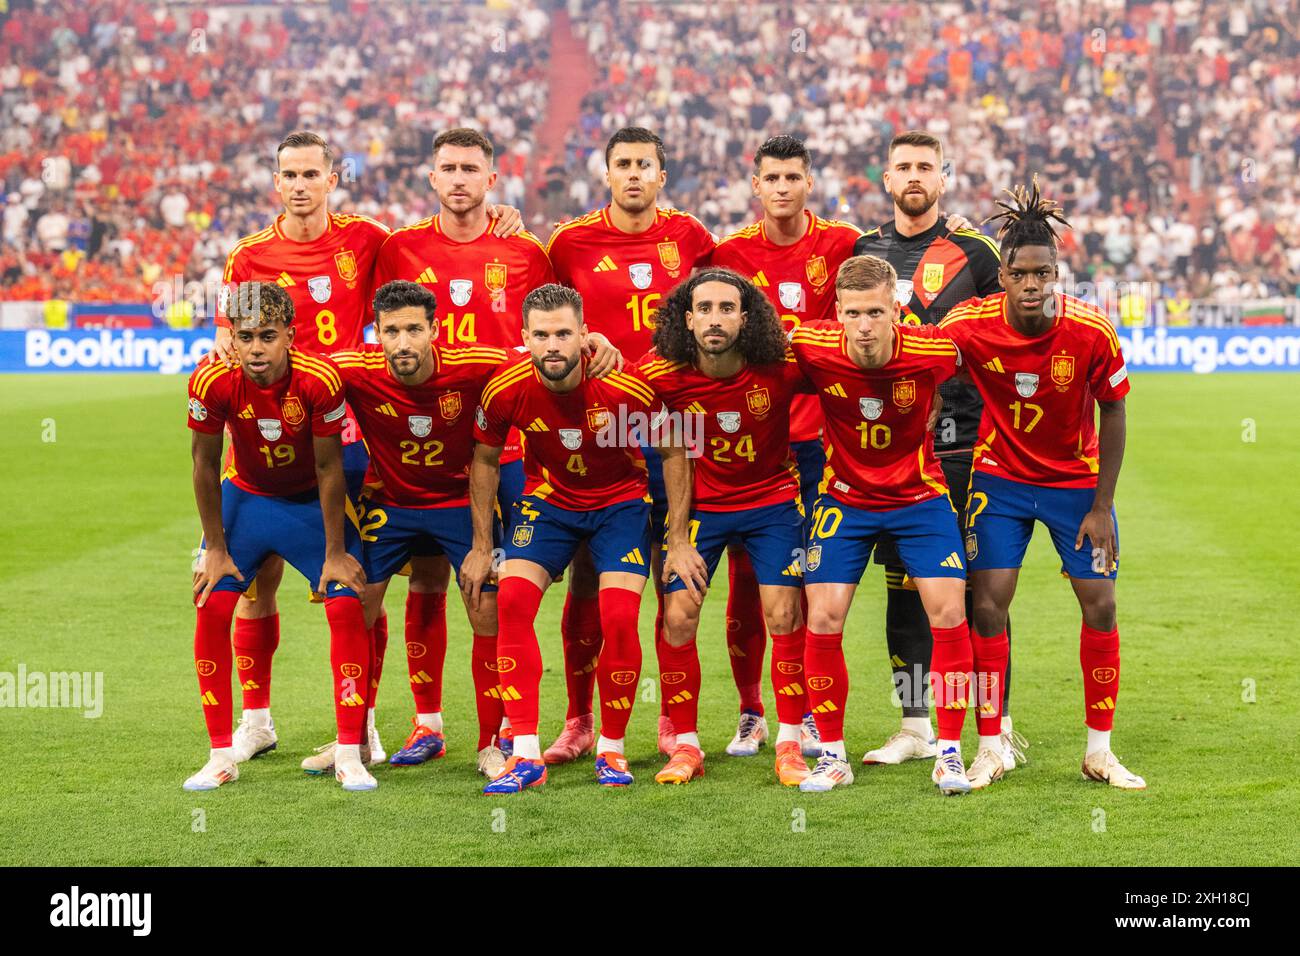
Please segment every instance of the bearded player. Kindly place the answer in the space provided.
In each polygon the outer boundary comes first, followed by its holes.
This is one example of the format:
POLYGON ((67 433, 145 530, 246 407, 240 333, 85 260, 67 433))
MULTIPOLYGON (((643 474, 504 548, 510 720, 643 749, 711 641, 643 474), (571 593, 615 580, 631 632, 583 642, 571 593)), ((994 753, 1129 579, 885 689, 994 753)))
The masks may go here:
POLYGON ((469 480, 475 543, 461 570, 461 585, 475 606, 492 571, 492 509, 499 478, 499 457, 511 427, 528 431, 524 494, 515 504, 499 580, 498 676, 503 700, 514 731, 514 753, 500 775, 486 786, 484 793, 513 793, 545 783, 547 773, 537 734, 541 655, 534 623, 545 590, 570 561, 579 544, 587 544, 599 581, 599 608, 606 638, 596 667, 601 696, 601 724, 595 766, 597 782, 616 788, 633 783, 625 754, 625 732, 637 692, 642 657, 637 628, 640 600, 649 572, 649 500, 639 446, 627 426, 639 419, 647 431, 651 412, 658 411, 651 388, 640 378, 616 371, 599 380, 588 377, 581 298, 573 290, 552 283, 531 292, 524 302, 524 339, 530 353, 508 363, 486 386, 477 415, 476 446, 469 480))
MULTIPOLYGON (((375 266, 376 287, 397 279, 417 283, 432 292, 442 307, 437 332, 442 345, 512 348, 518 345, 523 297, 532 289, 555 280, 543 244, 527 230, 504 236, 494 234, 486 198, 497 182, 492 142, 478 130, 454 127, 439 134, 433 144, 433 166, 428 178, 441 206, 439 214, 394 231, 379 250, 375 266)), ((405 623, 408 670, 416 711, 414 726, 403 747, 390 758, 394 765, 413 765, 443 755, 442 683, 447 644, 446 602, 450 570, 447 556, 417 556, 412 560, 405 623)), ((505 515, 522 490, 523 473, 518 433, 509 436, 502 462, 502 511, 505 515)), ((509 729, 502 729, 503 746, 509 747, 509 729)))
MULTIPOLYGON (((1119 542, 1113 501, 1126 441, 1127 369, 1116 333, 1103 311, 1057 290, 1057 241, 1053 221, 1069 226, 1055 203, 1040 196, 1036 178, 1030 191, 1020 186, 993 220, 1001 219, 1001 293, 961 304, 939 326, 963 349, 967 370, 985 400, 969 495, 965 543, 975 601, 976 665, 981 672, 996 673, 993 664, 979 660, 979 647, 1005 645, 1007 614, 1036 519, 1047 526, 1082 611, 1080 647, 1087 735, 1082 774, 1120 789, 1145 789, 1145 780, 1127 770, 1109 749, 1121 673, 1115 597, 1119 542), (1100 427, 1095 424, 1094 401, 1099 408, 1100 427)), ((1003 774, 1000 750, 983 748, 969 771, 973 787, 985 785, 1003 774)))
MULTIPOLYGON (((812 774, 799 786, 806 791, 823 791, 854 782, 842 731, 849 686, 842 645, 844 623, 859 581, 878 540, 891 536, 923 601, 934 639, 931 685, 938 714, 940 748, 931 777, 944 795, 970 792, 961 755, 961 732, 969 697, 973 652, 964 608, 965 576, 956 516, 933 445, 926 415, 939 384, 955 373, 962 360, 957 348, 935 328, 900 325, 893 266, 875 257, 853 257, 841 266, 836 281, 838 323, 806 323, 794 331, 791 345, 801 368, 816 387, 825 417, 827 469, 812 517, 805 571, 808 610, 805 661, 809 702, 822 739, 822 754, 812 774)), ((996 655, 980 653, 979 660, 993 662, 996 655)))
POLYGON ((671 413, 683 440, 661 447, 669 505, 664 556, 664 644, 660 651, 660 682, 676 734, 676 746, 667 765, 655 776, 658 783, 684 784, 703 773, 704 756, 696 729, 702 679, 696 641, 702 602, 725 548, 741 547, 756 575, 768 630, 772 636, 771 674, 779 718, 776 771, 782 785, 799 785, 810 773, 801 753, 801 726, 807 709, 803 673, 804 633, 800 601, 804 535, 798 471, 790 452, 790 413, 794 392, 806 383, 787 347, 781 319, 756 287, 731 270, 708 268, 674 289, 658 313, 654 352, 643 359, 641 370, 671 413))
MULTIPOLYGON (((605 149, 610 204, 556 228, 547 246, 559 282, 577 290, 583 297, 591 330, 605 333, 625 355, 642 355, 650 349, 659 303, 675 285, 708 262, 716 241, 710 232, 691 215, 655 204, 667 180, 663 142, 651 130, 629 126, 613 134, 605 149)), ((601 643, 600 618, 596 604, 594 576, 581 549, 572 575, 562 623, 568 702, 565 730, 545 754, 549 763, 565 762, 587 751, 595 739, 591 711, 594 670, 601 643)), ((760 691, 765 638, 757 589, 750 571, 729 603, 728 650, 741 701, 741 722, 727 752, 739 755, 755 755, 767 734, 760 691)), ((652 498, 653 546, 657 555, 667 503, 659 458, 654 449, 645 449, 652 498)), ((662 701, 658 745, 665 756, 674 750, 672 726, 662 701)), ((656 648, 661 630, 662 609, 656 625, 656 648)))
MULTIPOLYGON (((327 206, 339 179, 330 145, 315 133, 300 131, 287 135, 278 148, 274 184, 285 209, 270 226, 237 242, 228 256, 223 277, 226 287, 251 280, 274 282, 288 293, 300 318, 295 348, 314 355, 361 345, 374 288, 373 271, 379 249, 390 233, 386 226, 362 216, 332 213, 327 206)), ((234 644, 243 690, 243 711, 233 746, 239 761, 276 748, 277 738, 269 707, 272 660, 280 638, 276 595, 284 563, 274 554, 263 563, 257 581, 240 600, 236 613, 234 644)), ((351 414, 343 423, 344 469, 351 493, 358 492, 367 467, 367 454, 351 414)), ((232 358, 230 327, 223 315, 217 315, 215 357, 218 361, 232 358)), ((505 235, 520 228, 518 211, 499 206, 492 212, 500 216, 493 230, 505 235)), ((381 762, 385 756, 374 726, 373 696, 366 749, 370 763, 381 762)), ((332 743, 304 761, 304 770, 326 772, 332 767, 332 743)), ((381 615, 373 630, 378 656, 377 680, 387 642, 387 618, 381 615)))
POLYGON ((360 746, 365 734, 373 649, 358 594, 366 582, 359 561, 360 545, 355 528, 345 521, 346 492, 339 436, 346 409, 338 370, 327 360, 294 350, 294 306, 287 293, 274 283, 249 283, 234 288, 227 302, 227 315, 236 328, 234 339, 239 364, 207 363, 195 370, 189 382, 189 426, 192 432, 193 484, 207 546, 193 577, 197 611, 194 653, 211 749, 208 763, 183 784, 186 790, 209 790, 238 778, 238 762, 233 751, 231 681, 232 674, 231 621, 239 595, 246 590, 269 554, 277 554, 303 573, 323 601, 330 629, 338 744, 335 757, 336 776, 346 790, 373 790, 378 785, 362 763, 360 746), (230 425, 234 461, 222 480, 223 431, 230 425))

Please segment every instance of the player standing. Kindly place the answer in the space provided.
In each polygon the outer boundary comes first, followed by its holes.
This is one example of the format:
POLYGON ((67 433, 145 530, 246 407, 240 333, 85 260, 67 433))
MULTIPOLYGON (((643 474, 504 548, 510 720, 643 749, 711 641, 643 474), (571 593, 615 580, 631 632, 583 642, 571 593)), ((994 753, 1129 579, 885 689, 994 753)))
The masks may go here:
MULTIPOLYGON (((493 145, 483 133, 469 128, 455 128, 442 131, 433 142, 433 166, 428 179, 441 204, 438 214, 394 231, 379 250, 375 266, 376 287, 396 279, 414 282, 433 292, 442 307, 439 336, 446 347, 481 346, 513 348, 519 344, 523 299, 531 289, 554 281, 554 274, 541 241, 525 230, 504 237, 493 234, 486 199, 496 182, 493 145)), ((412 562, 406 609, 406 640, 408 671, 416 709, 415 725, 404 745, 391 759, 393 764, 412 765, 443 754, 442 684, 447 645, 446 603, 450 572, 447 556, 417 556, 412 562)), ((509 436, 502 461, 502 514, 517 498, 524 482, 518 433, 509 436)))
MULTIPOLYGON (((546 246, 560 283, 576 290, 582 296, 592 331, 604 333, 624 355, 639 356, 649 351, 659 302, 677 283, 708 262, 715 244, 714 236, 690 214, 655 205, 667 179, 663 142, 652 131, 639 127, 625 127, 612 135, 605 148, 610 204, 558 227, 546 246)), ((570 579, 562 623, 568 703, 565 729, 545 754, 549 764, 570 761, 590 749, 594 739, 592 698, 595 664, 601 648, 601 627, 593 571, 581 548, 570 579)), ((729 638, 733 674, 741 694, 742 711, 762 712, 760 685, 765 637, 762 632, 762 613, 755 586, 745 611, 728 616, 745 622, 750 641, 744 646, 729 638)), ((652 498, 653 549, 657 552, 667 509, 660 460, 653 448, 644 450, 652 498)), ((664 703, 659 724, 659 749, 667 755, 675 746, 664 703)), ((757 753, 758 741, 750 739, 760 728, 755 721, 743 721, 744 749, 757 753)), ((661 631, 662 607, 656 625, 656 648, 661 631)))
MULTIPOLYGON (((378 343, 334 354, 349 402, 361 426, 370 452, 370 471, 358 510, 367 584, 364 599, 369 623, 378 616, 390 577, 415 556, 441 553, 458 569, 472 543, 467 476, 472 453, 474 409, 485 385, 509 354, 503 349, 472 345, 450 348, 438 342, 440 327, 434 293, 415 283, 394 280, 378 288, 373 302, 378 343)), ((495 587, 487 584, 477 606, 465 605, 472 631, 471 668, 479 726, 478 761, 480 772, 495 778, 506 759, 496 742, 503 715, 496 674, 497 625, 495 587)), ((415 718, 416 733, 429 741, 407 741, 423 747, 422 761, 445 754, 443 729, 433 730, 426 714, 415 718)), ((423 646, 414 656, 416 667, 429 667, 423 646)), ((392 763, 403 764, 400 751, 392 763)), ((408 630, 408 648, 414 639, 408 630)))
MULTIPOLYGON (((1145 780, 1124 768, 1110 750, 1120 668, 1115 589, 1118 570, 1118 535, 1113 502, 1126 439, 1125 397, 1130 387, 1118 337, 1103 311, 1057 290, 1057 246, 1053 220, 1068 226, 1055 203, 1040 196, 1036 178, 1031 191, 1019 186, 1001 214, 1001 282, 1006 291, 958 306, 940 324, 967 356, 966 368, 985 399, 969 497, 966 545, 975 600, 976 666, 981 672, 996 673, 994 664, 980 659, 980 648, 1005 644, 1006 617, 1035 520, 1046 524, 1082 611, 1080 658, 1083 672, 1087 739, 1082 775, 1124 789, 1145 789, 1145 780), (1094 401, 1100 407, 1100 429, 1094 422, 1094 401)), ((969 773, 974 787, 985 785, 1003 774, 999 752, 981 750, 969 773)))
POLYGON ((656 781, 682 784, 703 773, 703 755, 696 730, 701 680, 696 638, 702 602, 724 550, 731 544, 742 548, 755 572, 773 650, 770 671, 778 707, 777 774, 782 785, 799 785, 810 773, 801 753, 801 730, 807 705, 803 673, 804 629, 800 605, 804 538, 798 474, 789 442, 792 398, 804 380, 787 345, 780 317, 756 287, 731 270, 709 268, 675 288, 658 312, 654 351, 642 361, 641 370, 694 446, 688 450, 683 443, 661 448, 669 507, 664 556, 664 645, 660 651, 662 692, 676 733, 676 747, 656 781))
POLYGON ((893 267, 879 258, 852 257, 841 266, 836 281, 838 323, 806 323, 793 331, 792 346, 801 368, 816 386, 825 417, 827 469, 812 519, 805 568, 808 615, 805 661, 809 702, 822 739, 822 754, 812 774, 799 786, 806 791, 822 791, 854 781, 842 734, 849 679, 842 648, 843 628, 858 583, 880 536, 891 535, 920 595, 934 638, 932 688, 938 715, 940 745, 932 778, 944 795, 970 791, 960 753, 960 736, 968 700, 973 653, 964 607, 965 579, 958 528, 943 472, 935 456, 926 414, 939 384, 955 373, 962 360, 957 348, 935 328, 900 325, 893 267))
POLYGON ((545 782, 546 773, 537 732, 541 654, 534 623, 546 587, 570 562, 579 544, 587 543, 599 581, 599 612, 606 638, 596 666, 603 710, 595 766, 599 784, 622 787, 633 782, 625 755, 625 731, 636 696, 642 657, 637 628, 640 599, 649 571, 649 500, 640 453, 624 432, 625 425, 640 417, 648 424, 654 401, 652 390, 642 379, 616 371, 599 380, 587 376, 582 300, 575 291, 553 283, 532 291, 524 301, 524 334, 530 353, 506 365, 486 386, 477 415, 476 446, 469 480, 475 543, 462 568, 461 585, 475 605, 492 569, 492 506, 499 478, 499 457, 511 427, 528 431, 524 496, 515 504, 499 580, 498 675, 506 711, 514 730, 514 752, 501 775, 488 784, 484 793, 516 792, 545 782))
POLYGON ((186 790, 210 790, 239 777, 231 729, 231 620, 239 595, 248 588, 268 554, 276 553, 300 571, 323 599, 330 629, 338 744, 335 757, 336 776, 347 790, 372 790, 378 785, 362 763, 360 745, 365 734, 373 650, 358 593, 364 584, 357 531, 345 521, 346 493, 339 436, 346 409, 338 370, 327 360, 294 350, 294 306, 287 293, 274 283, 251 283, 237 287, 227 300, 227 316, 237 327, 234 340, 240 364, 203 363, 189 379, 189 426, 192 432, 193 484, 207 546, 193 578, 197 612, 194 652, 204 712, 212 749, 207 764, 183 784, 186 790), (225 479, 221 478, 223 430, 229 424, 235 457, 225 479))
MULTIPOLYGON (((866 233, 854 246, 853 255, 872 255, 890 262, 899 277, 898 292, 906 324, 937 324, 957 302, 999 291, 997 243, 972 228, 957 228, 956 216, 940 223, 938 201, 946 190, 942 143, 930 133, 915 130, 897 134, 890 143, 883 182, 894 203, 894 219, 866 233)), ((876 562, 885 565, 887 593, 886 635, 895 686, 902 705, 901 728, 882 746, 864 754, 863 763, 896 764, 910 759, 934 756, 935 745, 924 693, 924 675, 930 670, 931 632, 918 592, 907 582, 903 565, 892 543, 884 541, 876 549, 876 562)), ((956 377, 940 386, 943 405, 934 446, 961 522, 981 407, 978 391, 956 377)), ((1013 769, 1017 750, 1023 760, 1024 737, 1012 733, 1010 716, 1003 721, 1005 764, 1013 769)), ((967 616, 971 616, 971 596, 967 595, 967 616)))

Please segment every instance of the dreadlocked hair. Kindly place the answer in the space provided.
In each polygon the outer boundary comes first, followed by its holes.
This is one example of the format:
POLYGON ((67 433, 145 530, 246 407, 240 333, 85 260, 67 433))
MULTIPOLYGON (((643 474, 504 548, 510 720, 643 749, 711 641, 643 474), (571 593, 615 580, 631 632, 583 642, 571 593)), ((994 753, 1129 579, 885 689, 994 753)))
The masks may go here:
POLYGON ((999 200, 995 204, 1004 210, 985 219, 984 224, 1003 219, 996 235, 1001 245, 1003 260, 1009 265, 1012 261, 1015 253, 1020 247, 1043 245, 1051 249, 1054 258, 1057 246, 1057 232, 1052 223, 1053 219, 1069 229, 1069 224, 1062 214, 1061 208, 1056 202, 1041 195, 1036 173, 1029 188, 1019 184, 1014 190, 1003 189, 1011 198, 1011 203, 999 200))
POLYGON ((736 288, 740 294, 740 308, 747 316, 737 338, 736 346, 748 364, 761 365, 783 361, 787 347, 786 334, 779 316, 768 298, 748 280, 730 269, 712 268, 695 274, 672 289, 657 314, 653 345, 659 356, 670 361, 695 364, 699 356, 695 335, 686 325, 686 313, 692 310, 694 291, 702 284, 708 282, 724 282, 736 288))

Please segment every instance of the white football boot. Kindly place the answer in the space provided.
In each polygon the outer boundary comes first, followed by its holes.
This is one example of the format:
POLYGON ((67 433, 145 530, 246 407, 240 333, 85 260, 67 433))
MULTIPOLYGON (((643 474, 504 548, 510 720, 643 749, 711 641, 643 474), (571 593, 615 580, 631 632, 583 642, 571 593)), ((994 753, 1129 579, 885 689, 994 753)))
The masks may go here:
POLYGON ((345 791, 352 792, 361 792, 375 790, 379 786, 376 780, 370 773, 359 757, 352 755, 341 748, 335 747, 335 775, 345 791))
POLYGON ((920 734, 908 729, 900 729, 880 747, 865 753, 862 759, 863 764, 896 765, 911 759, 931 758, 937 756, 937 742, 934 738, 928 740, 920 734))
POLYGON ((208 791, 216 789, 223 784, 237 780, 239 775, 237 763, 228 757, 213 754, 202 768, 183 783, 183 789, 187 791, 208 791))
POLYGON ((726 748, 727 755, 744 757, 757 755, 761 747, 768 737, 768 730, 765 717, 745 712, 741 712, 737 732, 726 748))
POLYGON ((966 776, 972 790, 982 789, 1003 777, 1005 769, 1001 753, 988 748, 979 749, 975 760, 967 771, 966 776))
POLYGON ((932 780, 943 795, 962 795, 970 792, 972 788, 971 783, 967 778, 965 768, 960 754, 954 748, 949 748, 946 752, 939 754, 936 759, 932 773, 932 780))
POLYGON ((1147 784, 1143 778, 1127 770, 1110 750, 1100 750, 1087 755, 1084 760, 1081 768, 1084 778, 1106 783, 1114 787, 1131 790, 1144 790, 1147 784))
POLYGON ((823 754, 808 777, 800 783, 799 787, 802 792, 825 792, 841 785, 848 785, 854 782, 853 772, 847 760, 823 754))
POLYGON ((276 749, 278 739, 276 734, 273 720, 266 726, 252 724, 242 715, 240 721, 233 734, 232 745, 235 763, 244 762, 268 752, 276 749))
POLYGON ((501 774, 505 767, 507 758, 503 751, 495 746, 489 745, 478 752, 477 761, 478 772, 484 775, 490 780, 494 779, 501 774))

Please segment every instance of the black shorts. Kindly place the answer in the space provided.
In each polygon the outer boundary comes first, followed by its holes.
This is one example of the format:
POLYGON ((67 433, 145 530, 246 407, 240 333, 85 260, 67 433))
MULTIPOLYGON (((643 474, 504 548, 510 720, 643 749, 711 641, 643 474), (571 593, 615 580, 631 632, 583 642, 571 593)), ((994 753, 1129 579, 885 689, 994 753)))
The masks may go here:
MULTIPOLYGON (((939 458, 948 486, 952 505, 957 510, 958 529, 965 535, 965 508, 973 459, 971 451, 939 458)), ((874 563, 898 570, 903 570, 903 563, 892 539, 885 534, 877 543, 874 550, 874 563)))

